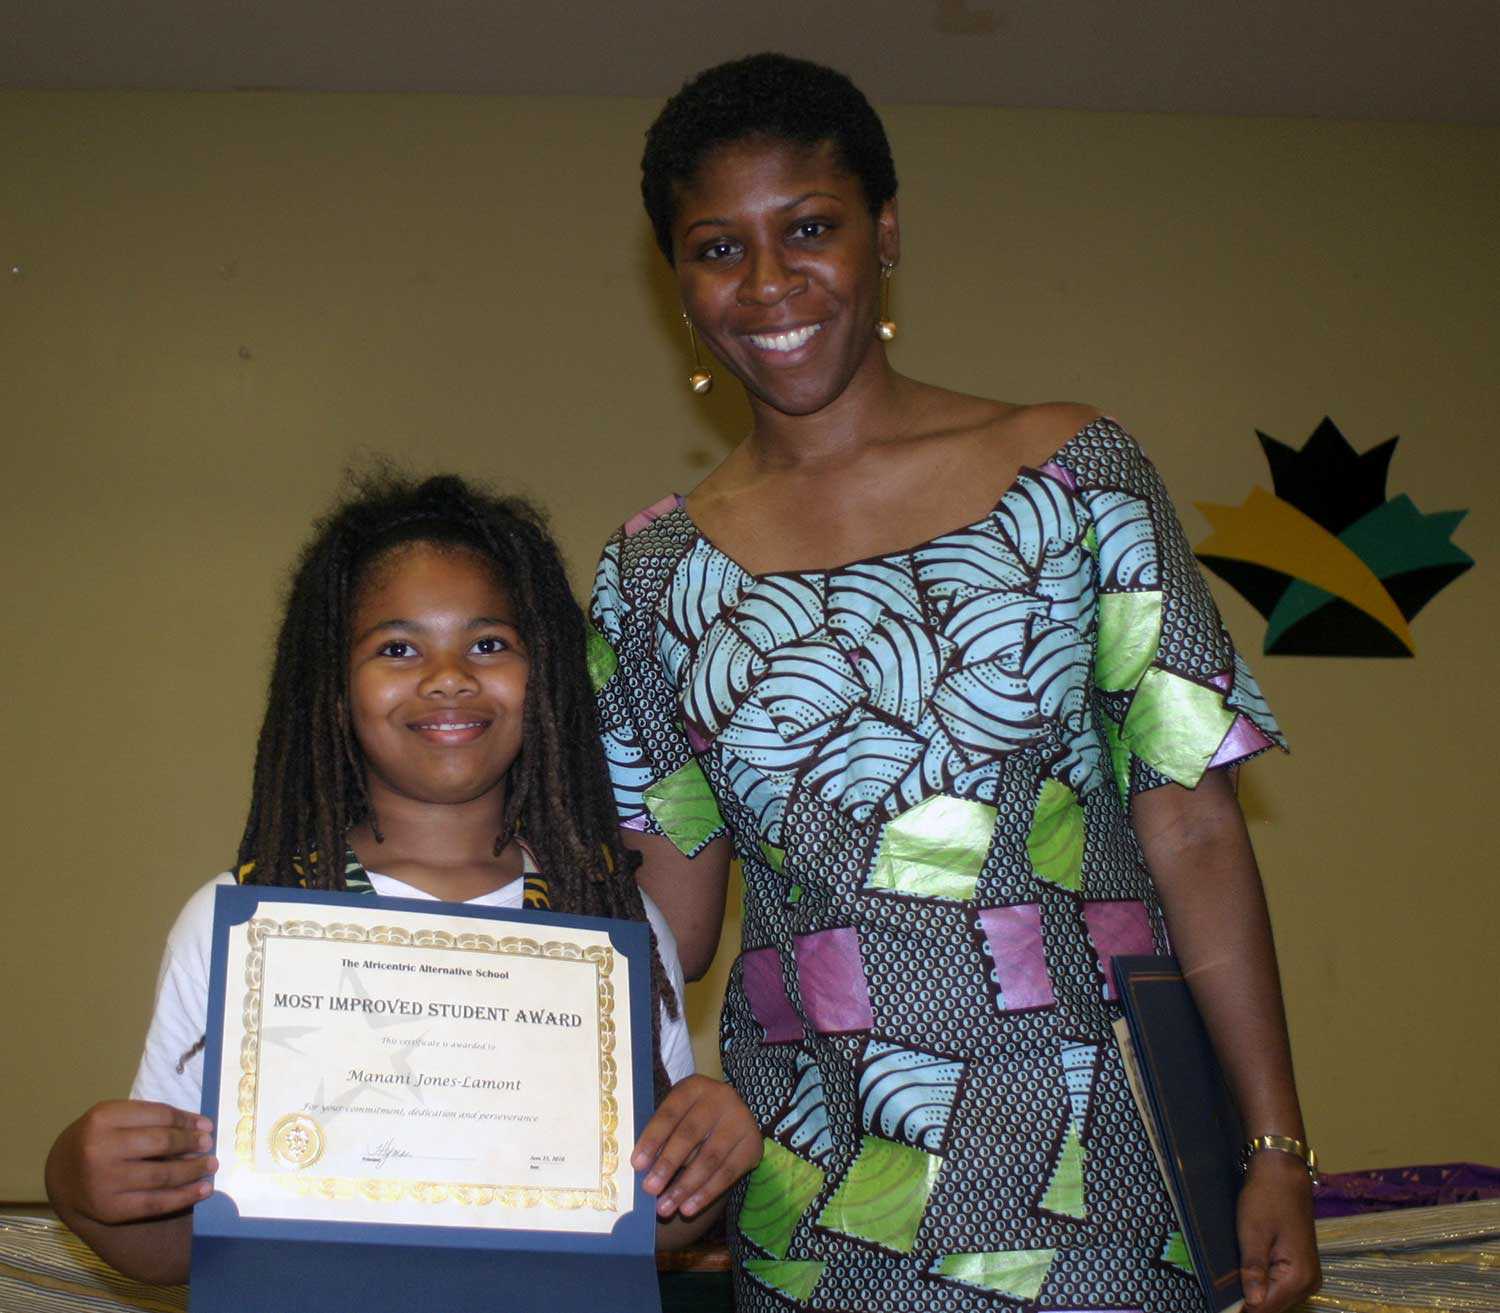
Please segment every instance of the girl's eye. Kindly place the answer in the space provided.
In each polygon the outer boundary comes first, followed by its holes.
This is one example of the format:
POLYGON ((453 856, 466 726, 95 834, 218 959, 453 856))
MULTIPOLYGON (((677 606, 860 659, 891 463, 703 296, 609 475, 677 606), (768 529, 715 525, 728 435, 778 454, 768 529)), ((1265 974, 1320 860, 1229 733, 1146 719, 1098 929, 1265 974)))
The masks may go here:
POLYGON ((476 640, 473 651, 481 655, 496 655, 509 650, 510 644, 499 636, 487 636, 476 640))
POLYGON ((393 658, 404 658, 414 654, 414 647, 405 640, 391 640, 381 646, 378 650, 378 655, 393 658))

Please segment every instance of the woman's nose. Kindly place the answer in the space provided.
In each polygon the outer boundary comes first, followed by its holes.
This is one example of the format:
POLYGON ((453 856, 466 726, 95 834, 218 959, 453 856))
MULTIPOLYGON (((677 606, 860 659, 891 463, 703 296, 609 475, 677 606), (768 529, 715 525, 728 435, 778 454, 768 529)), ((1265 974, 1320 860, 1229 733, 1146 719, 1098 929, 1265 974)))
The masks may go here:
POLYGON ((740 293, 740 302, 748 304, 774 305, 800 289, 803 279, 787 266, 782 252, 775 245, 749 247, 740 293))

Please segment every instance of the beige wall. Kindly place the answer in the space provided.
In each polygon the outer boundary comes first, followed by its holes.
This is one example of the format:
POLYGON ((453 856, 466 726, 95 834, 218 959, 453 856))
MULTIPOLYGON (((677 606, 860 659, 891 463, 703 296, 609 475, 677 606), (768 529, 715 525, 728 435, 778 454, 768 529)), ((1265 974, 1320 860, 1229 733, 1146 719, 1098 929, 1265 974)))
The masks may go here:
MULTIPOLYGON (((272 623, 285 564, 346 463, 369 450, 484 475, 530 491, 549 505, 581 585, 609 528, 665 491, 689 487, 744 421, 732 387, 693 401, 666 284, 635 202, 637 148, 652 107, 632 100, 0 94, 1 261, 0 346, 0 568, 7 616, 4 834, 9 914, 0 966, 6 1079, 0 1086, 0 1200, 39 1197, 42 1153, 57 1127, 95 1098, 125 1092, 139 1051, 161 939, 186 893, 228 861, 240 828, 272 623)), ((1138 432, 1162 465, 1196 541, 1206 528, 1192 501, 1236 502, 1265 475, 1255 428, 1299 444, 1326 411, 1361 448, 1402 433, 1391 482, 1425 509, 1474 508, 1458 537, 1480 564, 1418 617, 1416 661, 1255 660, 1297 753, 1248 771, 1245 791, 1274 907, 1309 1123, 1334 1168, 1459 1157, 1500 1161, 1495 1099, 1493 806, 1500 570, 1491 542, 1500 478, 1494 449, 1499 130, 909 108, 888 113, 902 172, 906 249, 896 291, 898 364, 920 376, 1011 399, 1077 398, 1105 404, 1138 432)), ((1255 657, 1263 624, 1233 593, 1216 586, 1232 628, 1255 657)), ((713 1005, 698 995, 698 1035, 711 1053, 713 1005)))

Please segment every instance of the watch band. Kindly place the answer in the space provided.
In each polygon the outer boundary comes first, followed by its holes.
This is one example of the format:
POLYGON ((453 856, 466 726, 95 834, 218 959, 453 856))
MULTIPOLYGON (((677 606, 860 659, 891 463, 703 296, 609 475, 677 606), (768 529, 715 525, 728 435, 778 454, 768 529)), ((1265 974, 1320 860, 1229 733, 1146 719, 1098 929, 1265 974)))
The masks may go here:
POLYGON ((1267 1150, 1274 1150, 1292 1155, 1300 1160, 1306 1168, 1315 1185, 1318 1181, 1318 1164, 1316 1152, 1305 1142, 1291 1137, 1274 1134, 1263 1134, 1252 1138, 1245 1144, 1241 1154, 1241 1169, 1248 1169, 1252 1157, 1257 1153, 1267 1150))

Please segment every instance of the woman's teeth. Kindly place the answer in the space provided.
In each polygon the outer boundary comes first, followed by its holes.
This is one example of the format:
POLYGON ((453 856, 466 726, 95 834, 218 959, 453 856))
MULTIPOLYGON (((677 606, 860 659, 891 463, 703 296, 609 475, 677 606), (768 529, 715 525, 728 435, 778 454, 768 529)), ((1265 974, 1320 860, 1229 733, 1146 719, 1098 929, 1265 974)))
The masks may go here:
POLYGON ((748 339, 759 349, 780 352, 790 352, 802 346, 821 330, 823 324, 817 323, 801 328, 782 333, 766 335, 751 334, 748 339))

